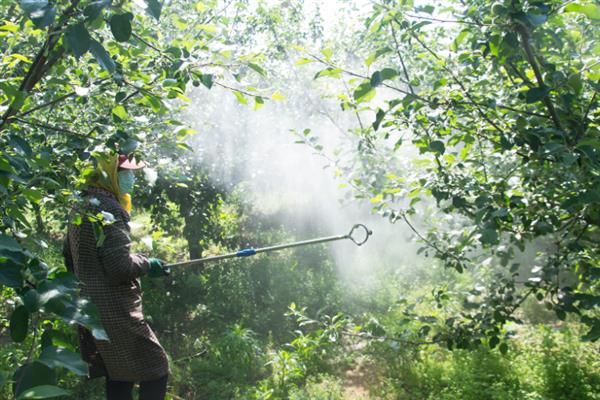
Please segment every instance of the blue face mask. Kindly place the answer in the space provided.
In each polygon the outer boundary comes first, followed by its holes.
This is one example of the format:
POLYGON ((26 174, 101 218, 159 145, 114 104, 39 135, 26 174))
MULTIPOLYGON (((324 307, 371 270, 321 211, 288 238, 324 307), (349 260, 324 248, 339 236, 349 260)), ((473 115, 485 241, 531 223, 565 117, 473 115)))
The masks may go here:
POLYGON ((133 190, 135 182, 135 176, 133 170, 123 170, 118 172, 119 189, 122 195, 123 194, 127 193, 131 194, 133 190))

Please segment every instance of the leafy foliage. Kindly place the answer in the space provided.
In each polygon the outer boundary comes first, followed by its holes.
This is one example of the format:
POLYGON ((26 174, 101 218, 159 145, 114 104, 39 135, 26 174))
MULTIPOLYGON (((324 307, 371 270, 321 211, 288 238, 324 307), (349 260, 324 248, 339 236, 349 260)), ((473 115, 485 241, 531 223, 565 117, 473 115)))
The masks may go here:
MULTIPOLYGON (((356 117, 357 127, 351 130, 350 158, 335 159, 337 174, 345 176, 358 198, 366 200, 391 222, 403 221, 424 245, 421 253, 436 259, 405 271, 409 277, 396 283, 397 271, 385 271, 381 289, 352 291, 337 279, 334 261, 319 247, 195 270, 178 270, 162 281, 144 281, 145 314, 170 354, 173 371, 170 390, 185 398, 342 398, 350 365, 365 363, 370 371, 364 382, 374 398, 596 398, 600 386, 595 356, 600 329, 598 310, 598 95, 599 84, 598 5, 590 1, 459 1, 424 3, 384 0, 374 3, 362 30, 344 30, 340 43, 324 41, 318 6, 311 21, 305 19, 302 2, 290 1, 270 7, 261 2, 207 0, 203 1, 0 0, 0 144, 0 280, 3 302, 0 308, 0 396, 20 398, 101 397, 102 387, 78 379, 88 373, 78 356, 72 324, 86 325, 99 339, 105 335, 92 304, 78 295, 76 279, 61 266, 60 237, 94 154, 112 151, 134 154, 157 166, 159 179, 136 189, 134 222, 142 225, 143 240, 156 256, 171 260, 235 250, 250 243, 259 246, 296 239, 276 222, 252 209, 236 191, 243 183, 212 180, 210 168, 190 152, 196 130, 181 122, 191 83, 201 104, 203 91, 216 87, 229 90, 239 103, 259 109, 269 100, 282 100, 286 82, 302 78, 284 62, 298 50, 300 68, 320 67, 309 75, 335 92, 340 108, 356 117), (511 323, 536 320, 552 326, 554 331, 517 328, 511 323), (323 45, 316 55, 294 45, 308 43, 323 45), (358 55, 365 67, 355 67, 358 55)), ((91 219, 102 241, 102 225, 110 222, 110 216, 74 215, 74 222, 91 219)), ((326 147, 307 129, 298 138, 321 153, 326 147)), ((306 99, 295 95, 287 101, 295 107, 307 107, 306 99)))
MULTIPOLYGON (((108 0, 36 1, 0 1, 1 72, 0 91, 0 195, 1 199, 0 282, 13 290, 15 300, 10 320, 11 338, 22 343, 32 332, 31 351, 15 378, 14 395, 39 398, 57 395, 54 374, 34 374, 40 378, 27 385, 23 384, 31 368, 55 369, 62 366, 79 375, 88 374, 80 360, 66 348, 53 346, 51 341, 40 346, 36 339, 43 318, 59 318, 70 324, 76 323, 89 327, 97 338, 105 337, 92 305, 77 295, 77 282, 59 263, 49 266, 38 257, 48 246, 48 223, 54 220, 65 226, 70 206, 79 200, 79 184, 90 171, 89 161, 93 154, 114 151, 132 154, 159 144, 164 149, 185 149, 183 142, 191 132, 171 115, 189 100, 184 94, 187 86, 198 76, 210 76, 210 86, 222 77, 231 54, 222 54, 215 44, 210 45, 219 24, 227 23, 218 13, 217 2, 191 13, 178 11, 188 8, 185 2, 170 2, 170 15, 162 19, 163 3, 157 0, 147 0, 145 9, 131 1, 113 2, 108 0), (207 26, 210 20, 213 25, 199 34, 194 30, 199 26, 207 26), (39 361, 31 360, 41 350, 39 361)), ((77 221, 88 217, 97 227, 110 222, 101 216, 76 216, 77 221)))
MULTIPOLYGON (((485 341, 492 349, 501 343, 501 326, 517 319, 513 314, 530 295, 547 304, 561 320, 573 313, 590 328, 583 340, 598 340, 600 331, 598 313, 598 232, 597 205, 599 86, 598 41, 600 33, 593 22, 599 9, 597 4, 550 1, 449 2, 426 6, 408 1, 376 1, 361 38, 373 48, 364 58, 365 72, 356 71, 334 60, 308 53, 307 59, 343 73, 333 77, 346 81, 349 91, 338 95, 342 109, 356 113, 361 128, 354 130, 356 159, 336 161, 359 198, 370 199, 378 211, 392 222, 404 221, 425 246, 423 250, 456 271, 479 268, 486 259, 499 266, 492 285, 473 293, 478 297, 471 311, 444 320, 452 335, 446 337, 444 331, 431 332, 433 339, 445 339, 449 347, 467 348, 485 341), (426 233, 414 220, 430 197, 439 207, 434 219, 446 221, 452 216, 452 229, 442 229, 432 218, 426 233), (537 243, 545 243, 538 256, 523 263, 512 261, 537 243), (404 156, 416 153, 420 156, 410 163, 404 156), (371 126, 362 122, 366 118, 375 118, 371 126)), ((300 139, 322 152, 316 139, 306 132, 300 139)))

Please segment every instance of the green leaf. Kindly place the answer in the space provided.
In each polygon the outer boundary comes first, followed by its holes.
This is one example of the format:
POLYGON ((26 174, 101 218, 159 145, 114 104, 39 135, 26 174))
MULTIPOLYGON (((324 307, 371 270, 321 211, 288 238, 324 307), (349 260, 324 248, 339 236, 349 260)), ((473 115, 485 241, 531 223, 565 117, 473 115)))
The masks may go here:
POLYGON ((101 14, 104 9, 110 6, 112 0, 95 0, 90 2, 90 3, 84 10, 84 15, 87 21, 92 21, 97 19, 101 14))
POLYGON ((214 78, 212 74, 204 74, 200 75, 200 80, 203 85, 209 89, 211 89, 213 85, 213 78, 214 78))
POLYGON ((325 57, 327 61, 331 60, 331 58, 333 54, 333 50, 330 48, 326 48, 321 50, 321 54, 325 57))
POLYGON ((582 341, 589 341, 594 342, 600 339, 600 322, 596 321, 596 322, 589 332, 588 332, 582 337, 582 341))
POLYGON ((343 71, 342 69, 336 68, 328 67, 316 73, 313 79, 317 79, 323 77, 330 77, 338 79, 340 78, 343 71))
POLYGON ((550 88, 544 85, 543 85, 539 87, 531 88, 526 94, 526 102, 529 103, 533 103, 541 100, 545 97, 547 96, 550 91, 550 88))
POLYGON ((22 8, 32 21, 36 27, 41 28, 46 27, 50 25, 54 22, 56 15, 56 10, 52 4, 49 4, 47 0, 21 0, 21 6, 22 8))
POLYGON ((20 3, 22 9, 28 14, 30 14, 38 11, 42 9, 48 5, 48 0, 21 0, 20 3))
POLYGON ((104 48, 101 43, 95 40, 92 40, 89 47, 92 54, 100 66, 105 70, 112 74, 115 70, 115 64, 114 60, 110 56, 110 55, 104 48))
POLYGON ((115 14, 111 17, 109 22, 111 31, 116 41, 121 42, 127 42, 130 38, 132 33, 132 29, 131 22, 133 19, 133 14, 127 13, 121 14, 115 14))
POLYGON ((389 80, 393 79, 394 78, 399 75, 399 72, 395 69, 389 68, 385 68, 380 71, 382 81, 389 80))
POLYGON ((482 244, 495 244, 499 241, 499 236, 497 230, 492 228, 485 228, 481 233, 481 235, 480 240, 482 244))
POLYGON ((146 2, 147 6, 147 13, 158 21, 160 19, 162 8, 162 3, 157 0, 143 0, 146 2))
POLYGON ((5 22, 5 24, 4 25, 0 25, 0 31, 5 31, 13 33, 15 33, 19 31, 19 25, 9 22, 5 22))
POLYGON ((565 8, 565 12, 572 12, 581 13, 585 15, 589 18, 595 20, 600 20, 600 6, 596 4, 586 4, 584 5, 576 3, 570 3, 565 8))
POLYGON ((7 250, 17 252, 22 252, 23 250, 22 248, 17 241, 13 238, 9 236, 4 234, 0 234, 0 251, 5 250, 7 250))
POLYGON ((92 40, 90 35, 83 23, 78 23, 67 27, 65 35, 65 39, 68 46, 74 54, 77 59, 87 52, 90 46, 92 40))
MULTIPOLYGON (((45 307, 46 311, 53 313, 59 317, 65 322, 70 325, 76 323, 84 326, 89 329, 96 340, 109 340, 109 339, 100 321, 97 309, 89 300, 81 298, 75 301, 71 301, 64 297, 56 298, 49 301, 45 307)), ((64 292, 64 288, 59 291, 64 292)))
POLYGON ((270 96, 271 100, 280 101, 284 100, 285 99, 283 95, 278 91, 276 91, 270 96))
POLYGON ((30 314, 39 310, 40 304, 40 296, 36 289, 30 288, 22 297, 24 306, 30 314))
POLYGON ((368 57, 365 61, 366 66, 370 66, 376 59, 383 55, 392 51, 392 49, 391 48, 386 46, 377 50, 368 57))
POLYGON ((381 75, 380 71, 377 71, 373 73, 370 79, 370 85, 373 87, 377 87, 382 82, 381 75))
POLYGON ((237 99, 239 103, 240 103, 247 106, 248 102, 245 96, 241 92, 237 91, 233 91, 233 93, 237 99))
POLYGON ((460 45, 464 40, 467 36, 469 32, 468 30, 462 30, 457 36, 453 42, 451 46, 452 50, 456 51, 460 45))
POLYGON ((438 140, 436 140, 429 143, 429 150, 436 153, 440 155, 443 155, 445 151, 445 146, 443 142, 438 140))
POLYGON ((508 347, 507 343, 503 342, 499 347, 500 352, 505 355, 508 351, 508 347))
POLYGON ((264 105, 264 100, 261 96, 257 96, 254 98, 255 102, 254 110, 257 110, 263 107, 264 105))
MULTIPOLYGON (((9 161, 5 158, 0 156, 0 171, 9 172, 14 172, 13 167, 10 165, 9 161)), ((0 237, 4 236, 5 235, 1 235, 0 237)))
POLYGON ((248 66, 255 71, 260 75, 264 77, 265 75, 266 77, 266 72, 263 68, 258 65, 254 63, 248 63, 248 66))
POLYGON ((21 273, 22 267, 11 260, 7 260, 0 263, 0 284, 5 286, 14 288, 18 288, 22 287, 23 283, 23 277, 21 273))
POLYGON ((193 152, 194 150, 193 148, 184 142, 177 142, 176 147, 177 145, 177 147, 190 152, 193 152))
POLYGON ((370 93, 375 91, 374 90, 369 81, 366 81, 361 84, 354 90, 353 95, 353 96, 356 101, 360 101, 362 99, 367 98, 370 93))
POLYGON ((39 204, 41 200, 42 200, 44 196, 42 192, 40 190, 36 189, 31 189, 27 188, 29 189, 23 189, 23 195, 31 202, 37 204, 39 204))
POLYGON ((199 133, 197 130, 189 128, 182 127, 176 131, 176 135, 177 139, 181 141, 182 140, 188 136, 193 135, 195 135, 199 133))
POLYGON ((302 58, 296 61, 296 65, 303 65, 314 62, 316 61, 313 59, 306 58, 302 58))
POLYGON ((139 141, 133 138, 128 138, 128 139, 120 143, 119 147, 119 151, 123 154, 129 154, 133 152, 137 149, 139 145, 139 141))
POLYGON ((112 114, 116 116, 120 119, 123 120, 127 120, 128 118, 128 114, 125 108, 121 105, 116 105, 112 110, 112 114))
POLYGON ((380 108, 379 108, 376 114, 376 118, 372 125, 373 129, 376 131, 378 130, 381 123, 386 114, 385 111, 380 108))
POLYGON ((26 339, 28 329, 29 319, 29 313, 25 307, 26 306, 18 306, 13 312, 10 319, 10 330, 11 338, 16 342, 21 342, 26 339))
POLYGON ((28 389, 22 392, 17 398, 17 400, 36 399, 45 399, 58 397, 63 396, 67 396, 71 393, 59 387, 51 385, 40 385, 28 389))
POLYGON ((568 85, 578 94, 582 91, 583 87, 583 82, 579 74, 573 74, 569 76, 568 81, 568 85))
POLYGON ((47 346, 42 351, 38 360, 51 368, 63 367, 80 376, 86 376, 88 373, 88 368, 86 362, 84 362, 78 354, 66 349, 53 346, 47 346))
POLYGON ((493 336, 489 341, 489 347, 493 349, 494 348, 498 345, 500 341, 498 337, 497 336, 493 336))
POLYGON ((92 221, 92 226, 94 233, 94 234, 96 241, 96 247, 101 247, 103 244, 106 238, 103 227, 102 227, 101 223, 100 223, 96 221, 92 221))
POLYGON ((381 193, 370 199, 370 202, 375 204, 383 201, 383 193, 382 195, 381 193))
POLYGON ((37 361, 27 364, 20 367, 13 375, 13 392, 18 399, 20 395, 28 390, 38 386, 43 386, 48 385, 55 386, 57 382, 56 374, 55 371, 44 364, 37 361), (19 382, 18 389, 15 382, 19 382))
POLYGON ((398 75, 398 71, 394 69, 390 68, 386 68, 382 70, 374 72, 371 77, 370 82, 371 86, 374 87, 379 86, 383 81, 392 79, 398 75))
POLYGON ((216 25, 212 24, 198 24, 194 26, 196 27, 195 28, 206 32, 209 33, 214 33, 218 30, 216 25))
POLYGON ((533 26, 537 26, 541 25, 547 21, 548 17, 547 15, 543 14, 531 13, 527 13, 527 18, 529 21, 533 26))

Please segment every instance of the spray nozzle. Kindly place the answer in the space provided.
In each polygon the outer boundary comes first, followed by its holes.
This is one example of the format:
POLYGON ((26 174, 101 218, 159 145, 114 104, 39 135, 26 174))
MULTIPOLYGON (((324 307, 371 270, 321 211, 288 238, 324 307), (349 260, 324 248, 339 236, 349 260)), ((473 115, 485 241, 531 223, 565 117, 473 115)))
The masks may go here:
POLYGON ((363 224, 355 224, 350 231, 346 237, 353 242, 358 246, 360 246, 367 242, 369 238, 373 233, 373 231, 369 229, 363 224))

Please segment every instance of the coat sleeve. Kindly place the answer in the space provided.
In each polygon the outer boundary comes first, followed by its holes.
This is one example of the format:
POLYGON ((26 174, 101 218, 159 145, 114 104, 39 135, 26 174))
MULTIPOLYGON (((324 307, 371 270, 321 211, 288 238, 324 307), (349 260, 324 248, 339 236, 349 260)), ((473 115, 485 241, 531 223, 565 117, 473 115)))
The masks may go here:
POLYGON ((130 253, 131 241, 127 224, 125 220, 118 219, 110 225, 103 226, 105 238, 104 243, 98 249, 98 254, 102 265, 109 281, 115 284, 128 282, 137 278, 145 274, 149 268, 148 259, 143 256, 130 253))

